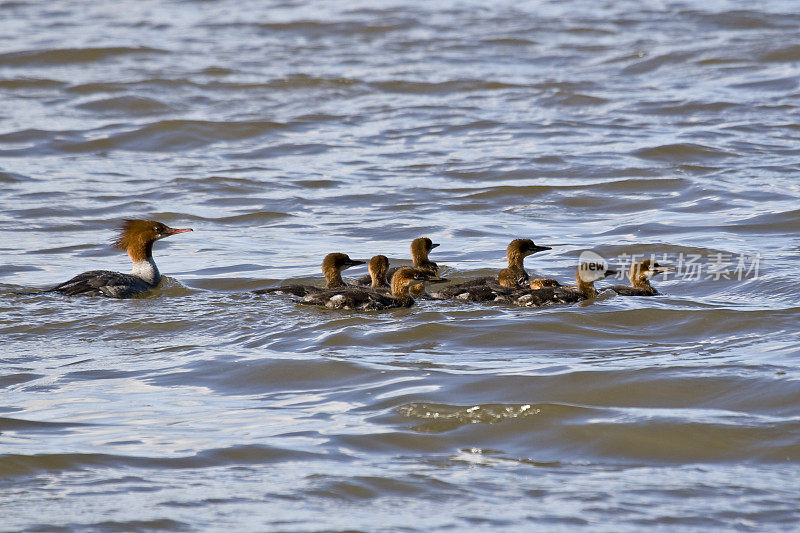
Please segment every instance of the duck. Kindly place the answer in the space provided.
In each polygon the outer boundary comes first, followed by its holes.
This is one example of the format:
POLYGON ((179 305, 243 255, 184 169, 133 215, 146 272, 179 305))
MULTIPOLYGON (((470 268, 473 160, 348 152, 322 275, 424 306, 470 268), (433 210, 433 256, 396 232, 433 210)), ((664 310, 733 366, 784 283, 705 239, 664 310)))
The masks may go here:
POLYGON ((416 286, 424 285, 425 281, 434 282, 443 282, 447 280, 427 270, 407 266, 398 268, 392 277, 390 294, 372 288, 360 287, 349 287, 325 291, 306 295, 300 303, 311 305, 315 305, 332 309, 377 310, 410 307, 415 303, 410 289, 416 286))
POLYGON ((550 247, 537 245, 530 239, 517 238, 511 241, 506 249, 507 267, 501 270, 496 278, 488 277, 478 278, 461 283, 448 286, 432 295, 437 299, 456 299, 475 302, 488 301, 500 301, 509 297, 524 283, 530 278, 524 268, 524 258, 537 252, 553 249, 550 247))
POLYGON ((369 286, 374 289, 389 289, 390 285, 387 281, 387 276, 389 269, 389 261, 387 257, 383 255, 376 255, 371 258, 368 264, 368 268, 369 274, 356 280, 356 284, 362 286, 369 286))
POLYGON ((629 278, 632 286, 613 286, 609 288, 620 295, 627 296, 652 296, 660 294, 651 284, 650 279, 654 276, 669 271, 675 270, 674 266, 665 266, 659 265, 656 261, 648 259, 645 259, 634 262, 631 266, 629 272, 629 278))
POLYGON ((558 303, 567 304, 595 298, 599 293, 594 286, 595 282, 616 274, 616 270, 608 269, 603 263, 580 263, 576 271, 576 283, 575 287, 553 286, 534 289, 526 288, 515 292, 507 301, 517 306, 536 307, 548 304, 558 303))
MULTIPOLYGON (((429 259, 429 255, 432 250, 441 244, 435 243, 428 237, 420 237, 414 239, 410 246, 412 265, 416 268, 428 271, 434 274, 438 274, 439 266, 429 259)), ((411 290, 412 295, 418 298, 428 298, 423 285, 414 285, 411 290)), ((396 267, 388 271, 388 279, 392 279, 398 268, 396 267)))
POLYGON ((159 240, 173 235, 194 231, 190 228, 182 229, 174 229, 158 221, 142 219, 125 219, 119 229, 119 234, 111 243, 113 248, 127 253, 133 263, 131 273, 127 274, 105 270, 95 270, 82 273, 50 289, 45 292, 55 292, 70 296, 80 295, 99 296, 121 299, 126 299, 141 295, 157 287, 161 281, 162 277, 152 255, 153 244, 159 240))
POLYGON ((346 253, 334 252, 326 255, 322 263, 322 271, 327 283, 324 288, 310 285, 294 284, 283 285, 279 287, 273 287, 251 291, 256 294, 266 294, 270 293, 289 294, 300 297, 321 292, 327 290, 341 288, 347 286, 341 276, 342 271, 353 266, 364 264, 364 261, 356 260, 351 259, 346 253))

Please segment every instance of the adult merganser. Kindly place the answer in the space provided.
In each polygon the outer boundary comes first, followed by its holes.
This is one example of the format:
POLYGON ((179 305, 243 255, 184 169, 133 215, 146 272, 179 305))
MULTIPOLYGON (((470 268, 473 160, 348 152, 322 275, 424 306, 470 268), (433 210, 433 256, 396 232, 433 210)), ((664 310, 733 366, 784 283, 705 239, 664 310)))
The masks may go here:
POLYGON ((273 293, 290 294, 301 297, 311 294, 321 292, 326 289, 332 289, 346 286, 341 276, 341 271, 356 265, 360 265, 365 263, 364 261, 354 260, 350 259, 348 255, 343 253, 331 253, 325 256, 322 265, 322 271, 326 279, 326 284, 325 288, 307 285, 297 284, 292 284, 276 287, 256 290, 251 292, 258 294, 273 293))
POLYGON ((392 275, 391 294, 370 288, 350 287, 321 292, 307 295, 300 303, 323 306, 328 308, 341 309, 376 310, 413 306, 414 302, 410 289, 416 286, 424 285, 425 281, 438 282, 446 280, 426 270, 413 267, 401 267, 392 275))
POLYGON ((508 267, 501 270, 496 278, 487 277, 479 278, 446 287, 435 293, 434 297, 444 299, 456 299, 470 301, 484 301, 501 300, 511 295, 520 285, 528 280, 528 275, 523 266, 524 258, 534 253, 551 249, 550 247, 537 245, 530 239, 513 239, 507 247, 506 253, 508 267))
POLYGON ((387 257, 383 255, 376 255, 369 260, 368 267, 369 274, 360 278, 356 282, 357 285, 365 286, 369 286, 375 289, 381 288, 388 289, 390 286, 387 280, 387 275, 389 268, 389 261, 387 257))
POLYGON ((130 219, 124 221, 118 237, 112 243, 113 247, 127 252, 133 263, 132 272, 128 274, 102 270, 85 272, 55 287, 47 292, 59 292, 70 296, 82 294, 91 295, 99 295, 116 298, 130 298, 156 287, 161 280, 161 275, 152 257, 152 248, 155 241, 172 235, 192 231, 192 229, 173 229, 160 222, 151 220, 130 219))
POLYGON ((675 270, 675 267, 669 266, 661 266, 656 262, 649 259, 644 259, 633 263, 629 271, 629 278, 632 286, 613 286, 609 288, 622 296, 651 296, 659 294, 657 290, 650 284, 650 279, 654 276, 668 271, 675 270))
POLYGON ((510 303, 522 306, 540 306, 552 303, 572 303, 596 297, 598 293, 593 282, 601 280, 608 276, 616 274, 616 271, 608 269, 601 263, 581 263, 576 270, 576 278, 577 286, 573 287, 556 286, 534 289, 522 289, 514 293, 510 299, 510 303))

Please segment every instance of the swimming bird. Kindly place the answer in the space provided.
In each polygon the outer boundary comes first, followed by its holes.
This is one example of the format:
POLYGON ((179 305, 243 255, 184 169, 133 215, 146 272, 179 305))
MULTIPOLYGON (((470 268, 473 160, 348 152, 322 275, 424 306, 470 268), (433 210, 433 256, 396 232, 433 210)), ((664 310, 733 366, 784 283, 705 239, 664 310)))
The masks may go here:
POLYGON ((529 276, 524 268, 524 258, 537 252, 553 249, 550 247, 537 245, 530 239, 514 239, 508 245, 506 253, 508 264, 508 268, 515 273, 522 283, 528 282, 529 276))
POLYGON ((383 288, 387 289, 391 286, 387 281, 387 276, 389 268, 389 261, 387 257, 383 255, 376 255, 371 258, 368 264, 368 268, 369 274, 360 278, 356 282, 356 284, 362 286, 369 286, 374 289, 383 288))
POLYGON ((161 275, 152 257, 152 248, 155 241, 172 235, 192 231, 192 229, 173 229, 158 221, 138 219, 128 219, 123 222, 119 235, 112 243, 113 248, 126 251, 133 263, 131 274, 125 274, 112 271, 100 270, 84 272, 46 292, 58 292, 69 296, 80 295, 90 295, 117 298, 129 298, 143 293, 157 286, 161 280, 161 275))
MULTIPOLYGON (((417 268, 431 272, 433 274, 437 274, 439 268, 437 264, 429 259, 429 255, 432 250, 441 245, 438 243, 434 243, 430 238, 424 237, 413 239, 410 248, 413 266, 417 268)), ((414 285, 411 290, 412 295, 419 298, 427 296, 425 292, 424 285, 414 285)), ((388 273, 388 279, 392 279, 398 268, 391 268, 388 273)))
POLYGON ((425 281, 436 282, 448 281, 428 271, 413 267, 401 267, 392 275, 391 294, 370 288, 362 287, 349 287, 320 292, 307 295, 300 303, 322 306, 329 308, 336 309, 377 310, 394 308, 409 307, 415 303, 410 291, 413 287, 424 285, 425 281))
POLYGON ((629 271, 629 278, 632 286, 613 286, 609 288, 622 296, 651 296, 659 294, 657 290, 650 284, 650 279, 654 276, 668 271, 675 270, 675 267, 669 266, 662 266, 653 260, 645 259, 633 263, 629 271))
POLYGON ((506 254, 508 267, 501 270, 496 278, 488 277, 478 278, 461 283, 447 286, 433 294, 434 298, 445 299, 456 299, 468 301, 500 301, 511 296, 515 290, 519 290, 521 284, 528 280, 528 275, 524 268, 523 262, 525 257, 537 252, 551 249, 550 247, 537 245, 530 239, 513 239, 507 247, 506 254))
POLYGON ((324 291, 326 289, 334 289, 346 286, 341 276, 341 272, 346 269, 356 265, 364 264, 364 261, 350 259, 347 254, 335 252, 325 256, 322 265, 322 271, 326 279, 326 284, 325 288, 308 285, 296 284, 281 285, 283 286, 256 290, 251 292, 258 294, 275 293, 284 294, 290 294, 300 297, 324 291))
POLYGON ((572 287, 558 286, 553 286, 535 289, 528 288, 517 291, 509 298, 508 302, 520 306, 536 307, 548 304, 559 303, 573 303, 596 297, 599 293, 594 286, 595 282, 617 273, 616 271, 608 269, 602 263, 581 263, 576 270, 576 286, 572 287))

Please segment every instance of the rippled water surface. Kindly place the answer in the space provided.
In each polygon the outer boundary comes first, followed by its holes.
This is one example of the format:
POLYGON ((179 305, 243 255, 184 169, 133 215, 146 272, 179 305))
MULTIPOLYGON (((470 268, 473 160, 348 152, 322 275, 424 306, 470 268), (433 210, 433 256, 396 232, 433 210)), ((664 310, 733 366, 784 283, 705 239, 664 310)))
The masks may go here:
POLYGON ((0 501, 4 510, 0 529, 45 531, 324 530, 793 530, 800 520, 800 407, 797 262, 800 257, 800 52, 797 4, 789 1, 517 2, 84 2, 0 2, 0 339, 0 501), (634 253, 664 255, 668 264, 699 256, 703 275, 653 280, 664 295, 645 299, 603 294, 586 304, 538 309, 429 300, 399 311, 362 313, 312 309, 280 297, 248 293, 290 279, 318 283, 321 257, 333 250, 363 259, 382 252, 397 265, 408 259, 410 240, 421 235, 442 243, 431 256, 452 280, 492 274, 504 266, 504 248, 512 237, 529 237, 554 249, 527 259, 529 271, 570 280, 580 251, 590 249, 617 262, 634 253), (34 293, 89 269, 129 270, 128 258, 106 246, 121 218, 148 217, 196 231, 156 243, 155 255, 166 282, 147 298, 124 301, 34 293), (713 257, 758 268, 742 278, 712 275, 713 257))

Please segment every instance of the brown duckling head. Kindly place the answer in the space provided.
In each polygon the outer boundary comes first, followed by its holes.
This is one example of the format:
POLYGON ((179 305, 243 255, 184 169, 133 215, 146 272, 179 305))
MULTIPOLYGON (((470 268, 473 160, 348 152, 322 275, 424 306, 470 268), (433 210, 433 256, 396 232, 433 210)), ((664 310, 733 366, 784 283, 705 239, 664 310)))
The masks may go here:
POLYGON ((341 253, 329 253, 324 259, 322 265, 322 271, 325 276, 327 282, 326 287, 331 288, 343 287, 345 285, 341 277, 341 272, 346 269, 352 266, 364 264, 364 261, 352 260, 347 254, 341 253))
POLYGON ((631 266, 629 272, 629 276, 632 286, 638 288, 650 288, 650 279, 656 275, 669 271, 675 270, 675 267, 659 265, 655 260, 645 259, 634 262, 631 266))
POLYGON ((389 285, 387 281, 387 275, 389 268, 389 261, 387 257, 383 255, 376 255, 371 258, 368 265, 368 269, 372 280, 371 286, 374 288, 381 287, 385 287, 389 285))
POLYGON ((439 243, 433 243, 431 239, 426 237, 421 237, 413 240, 411 244, 411 255, 414 266, 419 267, 430 268, 432 264, 433 268, 437 267, 435 263, 429 261, 428 256, 432 249, 438 247, 439 243))
POLYGON ((537 245, 530 239, 523 239, 522 238, 512 240, 508 245, 506 254, 509 267, 517 266, 521 267, 523 263, 524 258, 534 253, 551 249, 551 247, 537 245))

